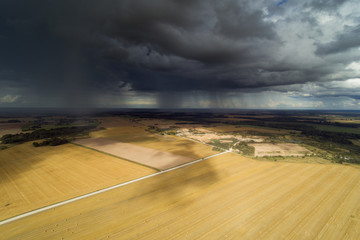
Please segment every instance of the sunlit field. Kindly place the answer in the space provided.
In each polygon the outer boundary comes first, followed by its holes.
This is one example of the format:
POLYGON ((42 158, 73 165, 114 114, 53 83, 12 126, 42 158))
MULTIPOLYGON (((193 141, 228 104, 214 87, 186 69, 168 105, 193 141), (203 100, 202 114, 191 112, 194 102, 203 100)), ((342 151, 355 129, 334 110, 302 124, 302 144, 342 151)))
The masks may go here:
POLYGON ((2 220, 22 213, 94 191, 100 189, 156 172, 155 170, 118 158, 82 147, 71 144, 67 144, 54 147, 47 147, 47 146, 35 148, 30 142, 19 145, 0 151, 0 220, 2 220))
POLYGON ((1 226, 2 237, 9 239, 49 239, 53 238, 102 239, 110 238, 125 239, 296 239, 358 239, 360 235, 360 170, 349 166, 261 162, 248 159, 229 153, 173 171, 75 202, 1 226))

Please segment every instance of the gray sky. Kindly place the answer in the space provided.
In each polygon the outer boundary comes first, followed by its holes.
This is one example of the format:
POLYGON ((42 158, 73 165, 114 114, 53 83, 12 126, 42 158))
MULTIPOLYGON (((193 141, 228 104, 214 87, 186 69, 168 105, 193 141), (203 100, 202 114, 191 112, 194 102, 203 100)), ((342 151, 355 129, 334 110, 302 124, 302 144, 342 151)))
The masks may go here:
POLYGON ((265 0, 242 1, 238 0, 151 0, 56 0, 52 1, 38 0, 0 0, 0 107, 156 107, 171 108, 175 107, 254 108, 269 108, 360 109, 360 5, 357 0, 283 0, 279 1, 265 0))

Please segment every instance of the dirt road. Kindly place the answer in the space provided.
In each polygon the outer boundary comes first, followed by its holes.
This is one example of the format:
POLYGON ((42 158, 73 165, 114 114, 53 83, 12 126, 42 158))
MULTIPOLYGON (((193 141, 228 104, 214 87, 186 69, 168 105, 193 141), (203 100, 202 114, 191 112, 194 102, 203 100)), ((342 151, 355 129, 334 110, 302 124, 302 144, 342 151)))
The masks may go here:
POLYGON ((118 239, 286 239, 360 239, 360 170, 350 166, 334 165, 278 163, 253 161, 231 153, 227 153, 179 169, 74 202, 0 226, 0 231, 5 239, 52 239, 56 238, 97 239, 113 238, 118 239))

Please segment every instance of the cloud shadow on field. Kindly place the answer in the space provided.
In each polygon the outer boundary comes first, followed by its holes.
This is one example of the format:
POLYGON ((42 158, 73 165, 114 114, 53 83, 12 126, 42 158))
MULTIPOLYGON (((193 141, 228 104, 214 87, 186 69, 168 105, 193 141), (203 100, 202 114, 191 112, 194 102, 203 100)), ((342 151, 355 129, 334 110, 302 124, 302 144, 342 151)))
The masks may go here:
MULTIPOLYGON (((144 184, 139 187, 139 191, 153 196, 153 201, 167 201, 169 205, 181 202, 181 206, 187 205, 196 199, 194 199, 195 193, 202 191, 207 191, 208 187, 219 181, 219 174, 212 164, 210 159, 206 159, 197 163, 167 172, 158 176, 154 177, 150 181, 145 180, 144 184)), ((178 152, 182 155, 195 154, 189 146, 187 151, 178 152)), ((197 159, 202 159, 199 155, 197 159)))
MULTIPOLYGON (((148 194, 152 194, 153 201, 164 201, 169 203, 167 204, 173 204, 181 202, 181 205, 186 205, 194 201, 194 193, 198 193, 201 191, 206 191, 207 188, 218 181, 219 178, 217 173, 213 167, 206 161, 199 163, 169 172, 155 177, 152 181, 152 183, 146 191, 148 194)), ((148 187, 146 184, 144 187, 148 187)))

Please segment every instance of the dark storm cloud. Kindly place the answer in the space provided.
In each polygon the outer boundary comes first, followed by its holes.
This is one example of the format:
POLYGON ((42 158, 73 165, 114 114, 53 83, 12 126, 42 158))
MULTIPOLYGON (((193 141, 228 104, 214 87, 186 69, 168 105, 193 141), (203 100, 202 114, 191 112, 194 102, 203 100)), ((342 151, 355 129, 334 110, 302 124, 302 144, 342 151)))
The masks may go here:
POLYGON ((320 55, 333 54, 339 53, 350 50, 351 49, 360 46, 360 25, 359 25, 355 27, 346 27, 344 32, 342 34, 338 35, 336 39, 335 40, 325 44, 320 44, 317 49, 316 53, 320 55))
MULTIPOLYGON (((12 51, 16 50, 15 54, 7 54, 7 58, 1 58, 11 64, 19 61, 31 65, 31 58, 37 62, 44 60, 50 60, 52 55, 63 57, 61 53, 72 47, 84 52, 91 51, 92 44, 102 47, 99 51, 106 51, 107 44, 101 41, 103 37, 108 37, 115 41, 114 45, 119 43, 118 49, 144 45, 148 48, 153 48, 162 54, 168 54, 208 62, 215 62, 230 61, 239 57, 221 36, 217 39, 208 39, 207 37, 216 37, 211 26, 207 26, 207 10, 216 11, 220 20, 217 27, 219 32, 224 32, 228 35, 234 35, 237 39, 255 37, 271 37, 271 29, 266 29, 266 24, 262 23, 258 12, 249 14, 231 1, 226 2, 226 7, 216 5, 219 9, 211 9, 199 1, 131 1, 107 1, 103 2, 95 1, 54 1, 50 2, 42 1, 3 1, 1 6, 2 12, 1 16, 2 34, 2 48, 10 47, 12 51), (234 13, 230 16, 223 10, 234 8, 234 13), (236 19, 236 14, 243 15, 250 18, 236 19), (250 28, 248 21, 256 23, 250 28), (236 31, 237 26, 242 31, 236 31), (204 31, 200 35, 197 31, 204 31), (25 57, 19 60, 18 56, 25 57)), ((118 56, 123 59, 127 55, 125 50, 118 56)), ((245 45, 236 52, 246 51, 245 45)), ((34 69, 32 65, 28 69, 34 69)))
POLYGON ((332 63, 320 63, 314 51, 320 56, 343 51, 358 46, 358 29, 349 29, 329 43, 315 40, 317 32, 312 30, 310 20, 316 18, 306 10, 311 9, 331 11, 343 5, 345 1, 329 1, 315 0, 300 4, 292 1, 247 1, 227 0, 221 1, 185 0, 109 0, 105 1, 85 0, 24 1, 2 0, 0 5, 0 82, 18 89, 17 93, 37 103, 46 101, 50 104, 71 106, 75 103, 80 106, 91 105, 93 99, 102 94, 121 94, 126 91, 156 93, 159 106, 167 107, 176 105, 181 106, 184 96, 183 92, 201 92, 210 96, 218 96, 227 91, 268 88, 310 82, 325 81, 327 76, 337 69, 332 63), (300 53, 296 50, 303 42, 305 47, 300 53), (1 72, 11 72, 11 74, 1 76, 1 72), (307 24, 303 24, 304 19, 308 19, 307 24), (318 50, 310 49, 316 45, 318 50), (298 32, 292 33, 299 28, 298 32))

